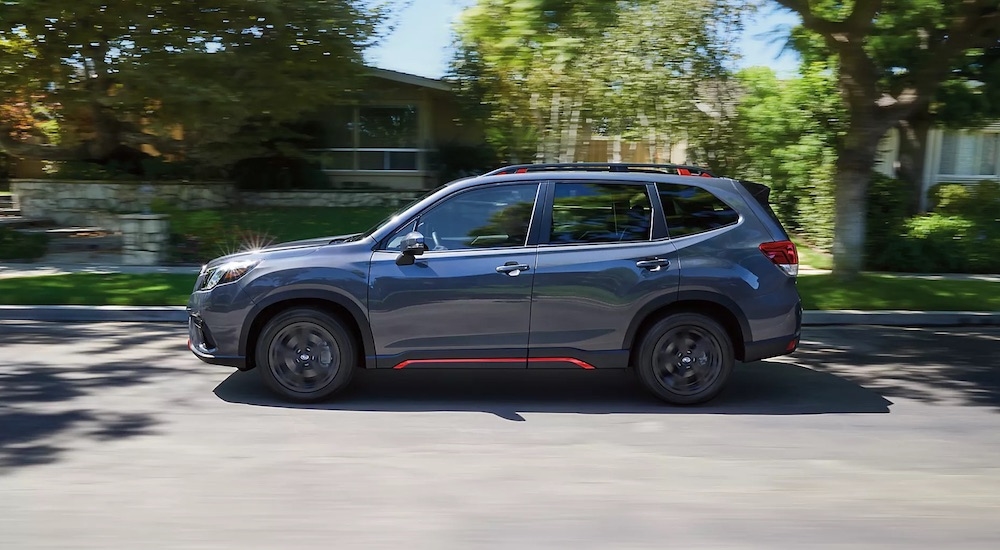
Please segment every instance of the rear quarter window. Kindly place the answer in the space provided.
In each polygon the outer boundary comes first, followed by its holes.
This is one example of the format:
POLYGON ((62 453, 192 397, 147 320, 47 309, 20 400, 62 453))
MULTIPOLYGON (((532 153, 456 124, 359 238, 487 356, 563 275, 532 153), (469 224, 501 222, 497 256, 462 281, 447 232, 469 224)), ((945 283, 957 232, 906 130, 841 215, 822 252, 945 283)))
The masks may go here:
POLYGON ((735 224, 740 220, 738 212, 706 189, 697 186, 667 183, 657 183, 657 188, 665 216, 669 236, 674 238, 701 233, 735 224))

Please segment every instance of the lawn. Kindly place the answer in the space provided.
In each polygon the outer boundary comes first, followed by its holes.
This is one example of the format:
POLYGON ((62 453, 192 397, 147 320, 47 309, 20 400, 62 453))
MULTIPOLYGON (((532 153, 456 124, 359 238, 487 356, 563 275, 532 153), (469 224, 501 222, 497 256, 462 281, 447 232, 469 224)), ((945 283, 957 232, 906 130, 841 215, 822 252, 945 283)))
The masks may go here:
POLYGON ((804 275, 798 277, 798 286, 805 310, 838 310, 842 309, 883 310, 992 311, 1000 311, 1000 283, 975 280, 940 280, 879 274, 863 274, 855 281, 848 283, 839 282, 830 274, 804 275))
MULTIPOLYGON (((931 280, 872 274, 864 275, 855 282, 845 284, 837 281, 829 274, 799 276, 798 283, 805 309, 920 310, 963 311, 1000 311, 1000 283, 983 281, 945 280, 931 280)), ((0 279, 0 304, 25 305, 184 305, 192 289, 195 276, 182 274, 72 274, 0 279)))
POLYGON ((11 305, 184 305, 193 288, 197 276, 185 274, 103 274, 84 273, 80 274, 52 275, 0 279, 0 304, 11 305))
POLYGON ((794 238, 796 249, 798 253, 800 265, 803 265, 818 269, 823 269, 828 270, 833 268, 833 259, 831 255, 812 248, 807 244, 794 238))
POLYGON ((253 208, 222 210, 176 211, 170 213, 171 232, 198 235, 210 230, 238 228, 243 231, 264 234, 278 242, 282 242, 365 231, 392 213, 396 209, 388 207, 342 207, 334 208, 312 207, 290 208, 253 208))

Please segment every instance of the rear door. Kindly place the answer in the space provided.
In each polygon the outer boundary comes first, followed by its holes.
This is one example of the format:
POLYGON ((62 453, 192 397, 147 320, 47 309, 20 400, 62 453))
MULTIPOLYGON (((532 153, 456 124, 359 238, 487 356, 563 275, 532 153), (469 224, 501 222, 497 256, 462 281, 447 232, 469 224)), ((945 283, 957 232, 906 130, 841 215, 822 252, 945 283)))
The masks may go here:
POLYGON ((668 301, 676 296, 679 282, 676 248, 667 238, 662 214, 654 209, 654 186, 641 182, 603 180, 557 181, 547 184, 547 198, 540 235, 532 298, 529 367, 551 367, 561 365, 583 367, 623 367, 627 365, 628 350, 622 350, 626 332, 639 310, 653 301, 668 301))

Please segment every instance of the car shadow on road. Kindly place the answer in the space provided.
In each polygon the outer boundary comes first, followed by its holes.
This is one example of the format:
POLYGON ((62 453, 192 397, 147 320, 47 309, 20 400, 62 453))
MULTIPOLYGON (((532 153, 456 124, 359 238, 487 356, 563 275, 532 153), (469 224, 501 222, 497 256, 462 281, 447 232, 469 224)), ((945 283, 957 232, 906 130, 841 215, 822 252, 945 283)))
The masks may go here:
POLYGON ((527 370, 464 370, 360 371, 351 388, 342 395, 325 402, 310 404, 285 403, 268 391, 256 372, 235 372, 216 387, 215 394, 223 401, 260 406, 341 411, 418 412, 441 412, 448 411, 487 412, 512 421, 524 421, 523 413, 634 414, 696 414, 787 415, 841 413, 888 413, 892 403, 879 394, 839 376, 777 361, 762 361, 738 366, 727 389, 709 404, 691 407, 674 407, 664 404, 648 395, 631 375, 623 371, 527 370))

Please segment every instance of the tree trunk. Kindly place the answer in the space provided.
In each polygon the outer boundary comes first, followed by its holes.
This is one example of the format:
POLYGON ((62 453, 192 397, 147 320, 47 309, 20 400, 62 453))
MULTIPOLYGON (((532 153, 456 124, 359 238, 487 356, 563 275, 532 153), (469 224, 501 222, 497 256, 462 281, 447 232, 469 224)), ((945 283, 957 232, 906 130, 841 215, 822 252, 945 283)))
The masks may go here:
POLYGON ((925 165, 927 137, 931 126, 931 120, 928 113, 923 109, 907 119, 900 121, 897 127, 900 133, 899 162, 898 178, 909 184, 911 194, 909 207, 911 215, 920 212, 923 193, 923 176, 925 165))
MULTIPOLYGON (((855 278, 863 267, 867 209, 867 190, 869 185, 876 156, 877 137, 874 143, 864 144, 872 141, 870 135, 854 136, 861 139, 852 140, 849 130, 848 143, 854 142, 856 146, 843 148, 840 152, 836 164, 836 172, 834 177, 835 193, 835 221, 833 245, 833 273, 838 279, 847 280, 855 278)), ((866 134, 874 131, 868 130, 866 134)))

